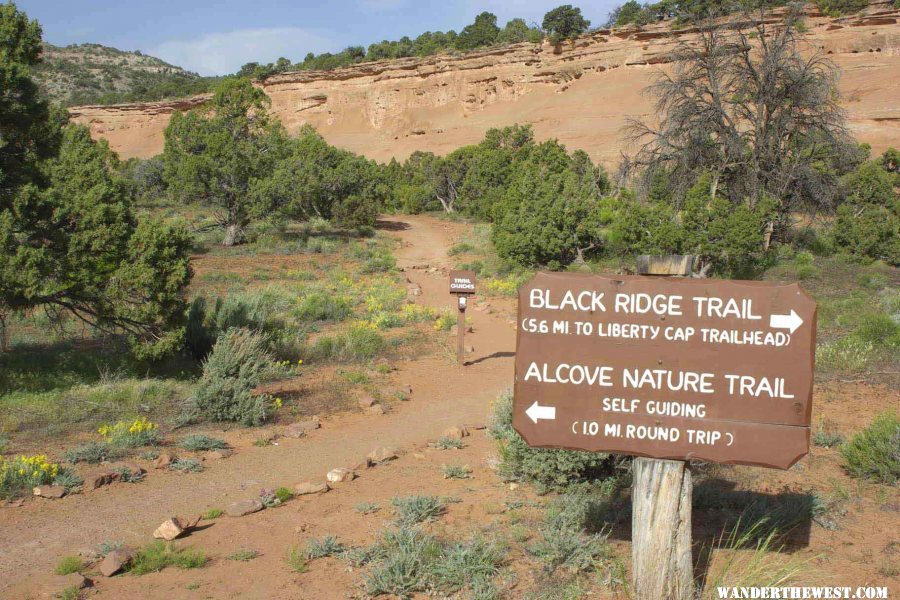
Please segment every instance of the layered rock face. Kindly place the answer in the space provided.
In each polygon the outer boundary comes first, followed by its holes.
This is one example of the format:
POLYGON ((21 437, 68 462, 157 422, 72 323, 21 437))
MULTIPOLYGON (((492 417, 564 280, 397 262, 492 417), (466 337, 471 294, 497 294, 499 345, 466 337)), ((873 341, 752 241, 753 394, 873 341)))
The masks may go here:
MULTIPOLYGON (((523 44, 457 56, 448 55, 366 63, 329 72, 293 72, 275 75, 261 84, 272 101, 271 109, 292 133, 309 122, 331 143, 380 161, 403 159, 418 149, 444 154, 460 146, 479 141, 488 128, 518 123, 532 123, 537 139, 557 138, 572 149, 583 149, 608 168, 614 168, 623 152, 628 151, 622 130, 629 118, 652 119, 652 102, 640 93, 667 64, 678 39, 695 35, 689 30, 673 30, 667 23, 647 27, 597 31, 562 46, 523 44)), ((900 144, 900 14, 890 3, 873 3, 864 15, 832 19, 810 10, 805 21, 807 50, 825 53, 841 68, 840 89, 851 130, 859 140, 870 143, 875 151, 900 144)), ((75 121, 89 124, 95 136, 108 139, 112 147, 124 157, 149 157, 163 150, 162 132, 172 112, 204 102, 204 96, 176 103, 77 107, 71 110, 75 121)))

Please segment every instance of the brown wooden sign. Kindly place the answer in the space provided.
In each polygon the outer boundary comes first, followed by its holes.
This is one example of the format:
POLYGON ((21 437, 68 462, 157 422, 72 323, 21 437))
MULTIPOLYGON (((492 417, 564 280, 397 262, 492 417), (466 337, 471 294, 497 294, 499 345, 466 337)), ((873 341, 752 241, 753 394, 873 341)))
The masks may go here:
POLYGON ((450 286, 449 290, 451 294, 467 294, 474 295, 476 292, 476 275, 474 271, 454 270, 450 272, 449 284, 450 286))
POLYGON ((649 457, 787 468, 808 453, 816 325, 816 303, 796 284, 635 276, 610 277, 562 273, 538 273, 519 290, 513 426, 531 446, 612 452, 649 457))

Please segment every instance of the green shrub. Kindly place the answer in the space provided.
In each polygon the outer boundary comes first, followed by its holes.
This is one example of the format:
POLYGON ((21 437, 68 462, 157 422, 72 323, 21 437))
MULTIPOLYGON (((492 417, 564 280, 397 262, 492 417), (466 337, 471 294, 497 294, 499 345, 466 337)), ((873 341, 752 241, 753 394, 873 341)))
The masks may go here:
POLYGON ((284 487, 280 487, 275 490, 275 497, 280 503, 284 503, 293 498, 293 494, 288 488, 284 487))
POLYGON ((460 254, 471 253, 475 252, 476 248, 471 244, 467 242, 461 242, 453 245, 447 252, 447 256, 455 256, 460 254))
POLYGON ((815 431, 813 438, 813 444, 819 447, 830 448, 838 446, 844 443, 844 438, 840 433, 829 431, 821 427, 815 431))
POLYGON ((192 434, 185 437, 179 442, 179 446, 190 451, 204 451, 228 448, 228 444, 224 440, 216 439, 204 434, 192 434))
POLYGON ((816 349, 816 365, 818 369, 827 372, 831 371, 838 372, 860 372, 867 368, 874 355, 874 348, 873 344, 851 335, 838 340, 818 345, 816 349))
POLYGON ((142 575, 155 572, 159 572, 169 566, 173 566, 183 569, 201 568, 208 562, 208 558, 202 550, 191 548, 178 549, 173 544, 160 541, 155 541, 140 549, 135 555, 128 568, 129 572, 135 575, 142 575))
POLYGON ((64 455, 66 460, 73 464, 81 462, 90 464, 94 464, 121 457, 122 453, 120 449, 111 447, 106 442, 88 442, 66 451, 64 455))
POLYGON ((257 551, 252 549, 241 549, 227 556, 226 559, 229 560, 241 562, 247 562, 256 558, 261 554, 257 551))
POLYGON ((204 420, 237 422, 247 426, 256 426, 266 421, 272 409, 272 400, 268 395, 252 393, 254 389, 274 373, 274 357, 268 352, 265 336, 243 329, 233 329, 220 336, 203 365, 203 371, 194 394, 186 409, 185 419, 191 421, 204 420))
POLYGON ((878 161, 870 161, 863 164, 843 178, 841 183, 846 193, 846 200, 839 206, 832 230, 832 235, 837 248, 859 259, 881 259, 893 265, 900 264, 900 200, 894 190, 893 177, 878 161))
POLYGON ((191 458, 175 458, 169 465, 170 470, 182 473, 196 473, 204 471, 201 463, 195 459, 191 458))
POLYGON ((437 448, 442 450, 457 449, 462 449, 464 446, 463 441, 457 438, 443 436, 434 444, 437 448))
POLYGON ((54 570, 55 574, 62 576, 67 575, 81 571, 85 566, 85 561, 80 556, 70 555, 62 558, 57 564, 54 570))
POLYGON ((806 280, 816 278, 819 274, 819 270, 813 265, 809 265, 803 264, 796 267, 795 274, 798 280, 806 280))
POLYGON ((7 460, 0 456, 0 499, 11 498, 26 492, 35 486, 54 483, 54 481, 62 471, 58 464, 49 462, 45 455, 25 456, 13 456, 7 460))
POLYGON ((366 592, 373 596, 392 594, 401 598, 409 598, 420 591, 443 597, 456 597, 458 592, 467 589, 472 592, 471 598, 497 598, 496 591, 491 594, 492 580, 498 573, 505 559, 505 550, 500 546, 477 537, 458 543, 443 543, 416 527, 404 526, 394 530, 385 531, 379 541, 368 549, 355 549, 347 552, 347 557, 357 565, 371 564, 371 570, 365 578, 366 592))
POLYGON ((857 283, 864 288, 872 290, 880 290, 888 286, 889 282, 888 278, 883 273, 862 272, 857 277, 857 283))
POLYGON ((334 536, 326 536, 320 540, 315 538, 309 542, 306 549, 306 558, 309 560, 338 555, 344 552, 345 548, 334 536))
POLYGON ((154 445, 158 444, 161 438, 158 425, 143 416, 129 421, 119 421, 112 425, 104 424, 98 430, 99 434, 105 439, 105 443, 116 448, 135 448, 154 445))
POLYGON ((400 497, 392 499, 397 525, 402 526, 414 525, 426 521, 433 520, 444 513, 446 509, 446 500, 436 496, 412 495, 414 496, 400 497))
POLYGON ((470 467, 463 465, 443 465, 442 470, 443 479, 466 479, 470 478, 472 471, 470 467))
POLYGON ((289 547, 285 557, 285 562, 292 571, 296 573, 305 573, 308 569, 308 564, 305 550, 295 546, 289 547))
POLYGON ((877 346, 890 347, 895 347, 900 346, 900 324, 888 315, 881 313, 865 315, 854 333, 861 340, 877 346))
POLYGON ((900 216, 882 206, 858 206, 845 203, 839 206, 832 230, 835 246, 855 258, 866 261, 880 259, 892 265, 900 265, 900 216))
POLYGON ((360 321, 353 324, 345 331, 333 336, 323 336, 316 340, 309 352, 312 358, 323 360, 331 359, 341 361, 360 361, 372 359, 384 348, 385 341, 374 324, 360 321))
POLYGON ((506 552, 502 547, 477 537, 468 541, 443 547, 440 559, 436 561, 431 571, 435 588, 445 594, 452 594, 468 587, 476 589, 488 587, 492 579, 499 573, 499 569, 504 561, 506 552))
POLYGON ((892 485, 900 479, 900 418, 894 411, 878 415, 868 427, 854 435, 852 439, 840 448, 846 470, 854 477, 870 479, 880 483, 892 485))
POLYGON ((859 12, 865 9, 868 5, 868 0, 816 0, 816 4, 821 11, 827 15, 833 17, 859 12))
POLYGON ((365 578, 366 592, 373 596, 392 594, 401 598, 407 598, 416 592, 428 590, 429 581, 429 567, 434 564, 440 552, 440 547, 435 539, 417 529, 408 527, 386 532, 373 553, 378 557, 369 574, 365 578))
POLYGON ((207 356, 219 336, 233 328, 243 328, 276 334, 287 328, 283 318, 289 314, 296 301, 294 292, 288 288, 274 285, 261 289, 240 293, 230 293, 226 296, 209 298, 200 295, 192 301, 188 308, 185 336, 185 346, 196 359, 201 360, 207 356))
POLYGON ((540 538, 528 549, 532 554, 540 559, 551 572, 561 566, 572 572, 581 572, 595 568, 598 562, 609 557, 611 553, 607 543, 607 533, 603 531, 596 533, 597 525, 592 518, 598 509, 593 499, 583 494, 563 496, 551 505, 544 522, 539 529, 540 538))
POLYGON ((501 475, 510 479, 531 481, 552 489, 563 489, 571 485, 610 475, 614 463, 610 455, 604 453, 538 448, 531 448, 512 427, 512 394, 505 393, 496 400, 490 431, 498 443, 501 460, 500 471, 501 475))
POLYGON ((322 290, 315 290, 299 298, 295 314, 301 321, 343 321, 352 313, 352 303, 349 297, 336 294, 322 290))

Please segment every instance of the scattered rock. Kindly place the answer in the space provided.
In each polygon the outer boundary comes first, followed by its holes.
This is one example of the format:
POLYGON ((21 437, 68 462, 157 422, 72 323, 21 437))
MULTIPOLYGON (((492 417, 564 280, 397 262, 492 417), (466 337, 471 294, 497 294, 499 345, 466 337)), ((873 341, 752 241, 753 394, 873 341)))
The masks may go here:
POLYGON ((185 530, 180 521, 177 517, 172 517, 161 524, 153 533, 153 537, 156 539, 162 539, 166 541, 172 541, 181 535, 185 530))
POLYGON ((470 435, 468 429, 464 426, 456 426, 449 428, 443 432, 443 437, 460 440, 470 435))
POLYGON ((474 346, 466 346, 465 348, 465 352, 469 354, 476 352, 474 346))
POLYGON ((416 452, 414 454, 413 452, 413 457, 420 460, 424 460, 426 457, 426 455, 424 453, 416 452))
POLYGON ((160 454, 154 461, 153 465, 155 469, 167 469, 175 459, 174 455, 167 453, 160 454))
POLYGON ((33 488, 33 494, 36 496, 45 498, 56 499, 62 498, 66 493, 65 487, 57 485, 41 485, 33 488))
POLYGON ((408 294, 412 296, 420 296, 422 293, 422 289, 420 285, 416 283, 409 284, 407 287, 408 294))
POLYGON ((435 274, 439 271, 437 267, 430 267, 426 269, 426 272, 430 274, 435 274))
POLYGON ((378 464, 390 461, 399 457, 395 449, 387 447, 382 447, 370 452, 367 456, 367 458, 371 463, 378 464))
POLYGON ((127 567, 133 558, 133 553, 130 549, 124 548, 120 548, 112 551, 107 554, 101 562, 99 566, 99 570, 102 575, 109 578, 127 567))
POLYGON ((231 457, 234 453, 232 449, 228 448, 222 448, 209 451, 204 454, 204 458, 208 460, 214 460, 223 459, 231 457))
POLYGON ((382 405, 377 403, 365 409, 365 413, 369 415, 384 415, 386 411, 382 405))
POLYGON ((367 409, 371 407, 376 404, 377 404, 377 400, 371 396, 367 396, 358 400, 358 405, 363 409, 367 409))
POLYGON ((294 490, 294 495, 301 495, 320 494, 328 492, 331 488, 326 482, 319 483, 302 482, 295 485, 294 490))
POLYGON ((413 391, 413 389, 411 385, 407 384, 400 388, 400 391, 404 394, 408 396, 412 395, 413 391))
POLYGON ((84 476, 84 489, 89 490, 95 490, 99 488, 110 484, 118 479, 119 475, 112 471, 103 470, 90 473, 84 476))
POLYGON ((512 491, 513 491, 519 488, 519 484, 515 483, 510 483, 509 485, 509 489, 512 491))
POLYGON ((257 499, 235 502, 231 504, 227 507, 226 512, 230 517, 240 517, 257 512, 263 509, 263 504, 257 499))
POLYGON ((356 473, 350 469, 342 468, 335 468, 327 473, 326 478, 330 483, 340 483, 350 481, 356 478, 356 473))
POLYGON ((321 427, 320 420, 316 417, 307 419, 293 423, 286 428, 285 433, 286 437, 297 438, 303 437, 305 435, 309 432, 317 429, 321 427))

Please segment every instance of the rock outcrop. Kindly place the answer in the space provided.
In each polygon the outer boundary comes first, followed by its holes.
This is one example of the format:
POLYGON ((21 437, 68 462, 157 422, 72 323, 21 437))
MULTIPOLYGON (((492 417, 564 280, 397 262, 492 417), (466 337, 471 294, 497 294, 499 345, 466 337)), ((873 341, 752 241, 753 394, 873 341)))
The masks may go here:
MULTIPOLYGON (((624 147, 622 128, 628 118, 648 118, 652 105, 640 92, 667 63, 678 39, 697 33, 691 29, 673 30, 668 22, 651 26, 595 31, 563 46, 522 44, 463 54, 364 63, 328 72, 291 72, 275 75, 260 83, 272 100, 271 110, 292 133, 308 122, 317 128, 329 142, 378 160, 403 159, 417 149, 445 153, 465 144, 477 142, 489 127, 531 122, 539 139, 556 137, 571 148, 581 148, 609 168, 616 165, 624 147)), ((887 2, 875 2, 862 15, 831 19, 810 8, 805 21, 808 46, 828 55, 841 69, 840 87, 852 132, 862 141, 870 143, 876 152, 900 141, 900 12, 887 2)), ((87 106, 72 108, 73 121, 89 124, 95 136, 106 138, 123 157, 149 157, 163 150, 162 132, 173 110, 186 110, 207 100, 201 96, 178 102, 105 106, 87 106)))

